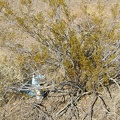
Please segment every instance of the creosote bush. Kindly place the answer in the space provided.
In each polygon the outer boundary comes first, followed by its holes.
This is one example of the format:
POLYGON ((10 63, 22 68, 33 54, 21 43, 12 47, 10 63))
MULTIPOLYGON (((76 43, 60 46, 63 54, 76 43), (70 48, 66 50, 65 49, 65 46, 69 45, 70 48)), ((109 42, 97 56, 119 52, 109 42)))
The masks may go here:
MULTIPOLYGON (((77 21, 76 25, 78 26, 78 30, 77 27, 72 27, 75 20, 72 15, 70 10, 65 0, 59 0, 43 1, 50 6, 49 13, 44 14, 40 12, 36 14, 30 14, 33 1, 29 0, 20 0, 20 5, 26 7, 27 11, 26 13, 21 7, 19 12, 17 13, 13 10, 8 1, 0 1, 1 9, 3 16, 7 19, 8 17, 11 21, 15 21, 16 26, 20 26, 21 30, 28 33, 32 38, 38 41, 39 45, 34 48, 33 46, 30 57, 28 57, 29 55, 24 56, 24 54, 18 53, 18 57, 16 57, 21 67, 25 65, 29 58, 30 62, 39 66, 46 66, 46 73, 52 70, 52 74, 62 68, 64 73, 64 77, 59 82, 66 81, 73 81, 77 83, 81 88, 86 91, 93 90, 99 90, 103 86, 109 85, 110 82, 109 79, 111 77, 115 75, 110 75, 112 71, 110 68, 113 67, 113 62, 111 62, 116 56, 117 50, 111 54, 111 53, 106 57, 107 50, 106 52, 105 48, 114 42, 120 38, 119 33, 119 26, 118 28, 119 23, 117 23, 118 17, 120 10, 119 4, 118 3, 111 6, 111 19, 105 14, 106 6, 98 2, 95 7, 96 11, 92 13, 89 9, 89 5, 85 4, 80 6, 80 11, 82 11, 82 17, 80 21, 77 21), (112 26, 109 25, 112 20, 112 26), (36 50, 34 49, 39 48, 36 50)), ((23 75, 28 70, 24 68, 26 70, 21 71, 23 75)), ((114 51, 112 47, 108 51, 114 51)), ((58 80, 55 78, 56 82, 58 80)), ((9 35, 8 38, 9 40, 9 35)))
MULTIPOLYGON (((18 0, 17 9, 12 4, 9 0, 0 0, 0 8, 2 17, 0 17, 1 21, 6 24, 1 27, 4 28, 0 31, 1 35, 0 44, 0 49, 3 50, 3 48, 11 52, 6 52, 5 55, 0 55, 0 77, 1 83, 0 88, 1 92, 3 95, 5 90, 15 83, 20 84, 31 78, 33 73, 44 74, 46 78, 47 90, 49 85, 54 86, 54 90, 50 90, 50 96, 48 96, 50 101, 46 103, 49 107, 46 109, 42 103, 37 104, 32 102, 24 96, 20 99, 21 105, 19 104, 22 113, 24 111, 30 112, 23 115, 29 118, 28 114, 34 119, 44 119, 46 115, 46 119, 50 119, 55 118, 64 114, 69 114, 66 119, 71 118, 75 119, 74 117, 77 116, 76 119, 80 119, 80 115, 79 114, 81 110, 78 106, 78 101, 82 99, 83 96, 95 93, 95 99, 91 105, 90 111, 90 116, 92 120, 93 108, 97 100, 101 100, 108 114, 109 110, 104 100, 99 93, 107 88, 108 93, 109 91, 109 87, 114 81, 119 88, 119 85, 115 78, 119 73, 119 49, 120 45, 119 41, 120 37, 120 21, 119 17, 120 13, 120 4, 118 3, 110 5, 106 3, 103 4, 102 2, 98 0, 94 5, 87 2, 81 0, 80 3, 79 9, 72 11, 69 5, 67 0, 41 0, 36 2, 41 2, 41 4, 47 6, 47 9, 41 10, 34 9, 34 0, 18 0), (25 100, 31 103, 22 103, 25 100), (54 111, 58 112, 57 113, 55 117, 54 112, 54 111), (11 26, 8 30, 8 23, 11 26), (59 106, 62 106, 62 110, 60 110, 59 106), (41 111, 42 106, 45 110, 41 111), (36 110, 34 115, 33 109, 36 110), (53 100, 54 96, 58 96, 53 100), (30 110, 25 110, 30 107, 30 110), (24 107, 25 104, 28 107, 24 107), (39 118, 33 118, 37 116, 39 118), (43 115, 39 114, 42 112, 43 115), (24 40, 27 39, 27 42, 24 40), (49 105, 53 105, 52 107, 49 105), (67 108, 71 107, 71 109, 67 108)), ((89 115, 87 112, 86 116, 89 115)))

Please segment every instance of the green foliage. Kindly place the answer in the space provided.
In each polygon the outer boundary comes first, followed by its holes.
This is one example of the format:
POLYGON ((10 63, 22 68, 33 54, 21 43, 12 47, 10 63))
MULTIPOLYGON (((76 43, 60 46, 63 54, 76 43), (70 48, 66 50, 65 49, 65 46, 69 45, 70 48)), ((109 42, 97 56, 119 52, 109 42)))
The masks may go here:
POLYGON ((30 0, 20 0, 20 2, 22 5, 31 4, 32 1, 30 0))
POLYGON ((114 4, 111 8, 111 11, 114 19, 118 18, 117 17, 120 13, 120 5, 118 3, 114 4))

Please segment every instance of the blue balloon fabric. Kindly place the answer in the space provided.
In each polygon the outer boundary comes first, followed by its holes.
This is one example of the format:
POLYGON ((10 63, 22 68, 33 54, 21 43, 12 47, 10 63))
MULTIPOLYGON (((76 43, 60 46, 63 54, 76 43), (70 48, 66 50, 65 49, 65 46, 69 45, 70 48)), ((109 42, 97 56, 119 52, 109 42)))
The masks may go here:
POLYGON ((28 88, 30 88, 30 87, 39 87, 40 88, 39 79, 44 79, 45 77, 43 75, 40 74, 38 76, 35 77, 33 74, 32 80, 30 80, 23 84, 22 87, 21 87, 22 89, 20 90, 21 93, 25 93, 28 94, 31 97, 37 96, 37 94, 36 91, 40 91, 39 89, 32 90, 28 89, 28 88), (26 89, 27 88, 27 89, 26 89))

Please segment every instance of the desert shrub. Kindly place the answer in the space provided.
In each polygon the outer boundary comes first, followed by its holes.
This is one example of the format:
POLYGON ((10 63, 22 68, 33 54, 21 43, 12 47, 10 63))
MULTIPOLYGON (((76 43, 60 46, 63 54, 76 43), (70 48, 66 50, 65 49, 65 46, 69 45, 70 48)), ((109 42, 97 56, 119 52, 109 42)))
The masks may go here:
MULTIPOLYGON (((46 65, 46 71, 53 71, 52 74, 57 70, 57 71, 62 67, 64 71, 64 78, 60 80, 71 81, 77 82, 80 87, 85 90, 98 89, 102 85, 108 85, 110 77, 109 70, 112 65, 111 61, 116 57, 116 51, 106 57, 106 53, 105 48, 116 41, 119 37, 118 30, 119 28, 117 23, 113 22, 117 20, 117 16, 119 13, 119 5, 118 3, 112 6, 111 9, 112 13, 111 14, 112 17, 110 22, 113 21, 111 27, 107 17, 105 13, 105 6, 98 2, 93 13, 89 11, 89 6, 86 4, 82 5, 80 10, 82 11, 83 15, 82 20, 77 22, 76 25, 79 26, 79 30, 72 26, 74 24, 74 19, 70 12, 69 8, 64 0, 60 1, 43 1, 50 6, 50 9, 46 16, 41 12, 36 14, 31 15, 30 13, 31 9, 32 1, 23 0, 19 2, 23 5, 28 9, 27 13, 22 10, 20 12, 21 16, 17 13, 9 6, 8 2, 1 2, 1 6, 4 7, 4 16, 11 19, 11 20, 16 21, 17 25, 18 25, 33 38, 38 41, 41 47, 40 48, 37 46, 38 49, 33 48, 31 58, 30 56, 31 61, 34 61, 34 64, 41 65, 46 65)), ((24 60, 24 55, 18 55, 19 62, 26 61, 28 57, 24 60)), ((109 51, 113 51, 113 48, 109 48, 109 51)), ((18 63, 21 64, 26 64, 24 63, 18 63)))
MULTIPOLYGON (((49 82, 53 80, 57 83, 57 87, 63 90, 68 88, 69 97, 73 103, 68 103, 68 106, 74 106, 81 96, 80 95, 85 92, 92 93, 96 93, 97 98, 95 99, 95 103, 98 98, 98 93, 106 87, 108 88, 111 83, 111 78, 114 79, 119 72, 119 64, 118 60, 119 56, 119 41, 120 37, 119 33, 120 27, 119 29, 120 24, 119 19, 120 7, 119 3, 110 6, 99 1, 93 6, 92 6, 82 0, 79 11, 82 17, 77 18, 77 16, 73 14, 65 0, 51 0, 49 1, 45 0, 42 2, 48 5, 49 10, 32 13, 33 0, 19 0, 20 9, 15 11, 12 7, 9 1, 3 1, 0 3, 1 7, 1 12, 4 17, 6 21, 11 21, 25 34, 33 39, 35 43, 31 45, 30 50, 26 52, 23 46, 19 45, 21 49, 15 49, 19 46, 12 47, 11 51, 17 55, 13 60, 13 64, 10 60, 6 61, 2 64, 1 71, 2 78, 6 79, 5 84, 8 80, 10 83, 17 80, 20 81, 27 78, 32 73, 37 71, 43 72, 49 82), (107 17, 107 10, 111 11, 107 17), (77 96, 79 98, 74 98, 77 96)), ((6 37, 13 40, 14 34, 6 37)), ((2 46, 6 38, 2 36, 2 46)), ((13 45, 16 42, 12 42, 13 45)), ((9 48, 11 46, 6 46, 9 48)), ((9 85, 6 84, 5 87, 9 85)))

